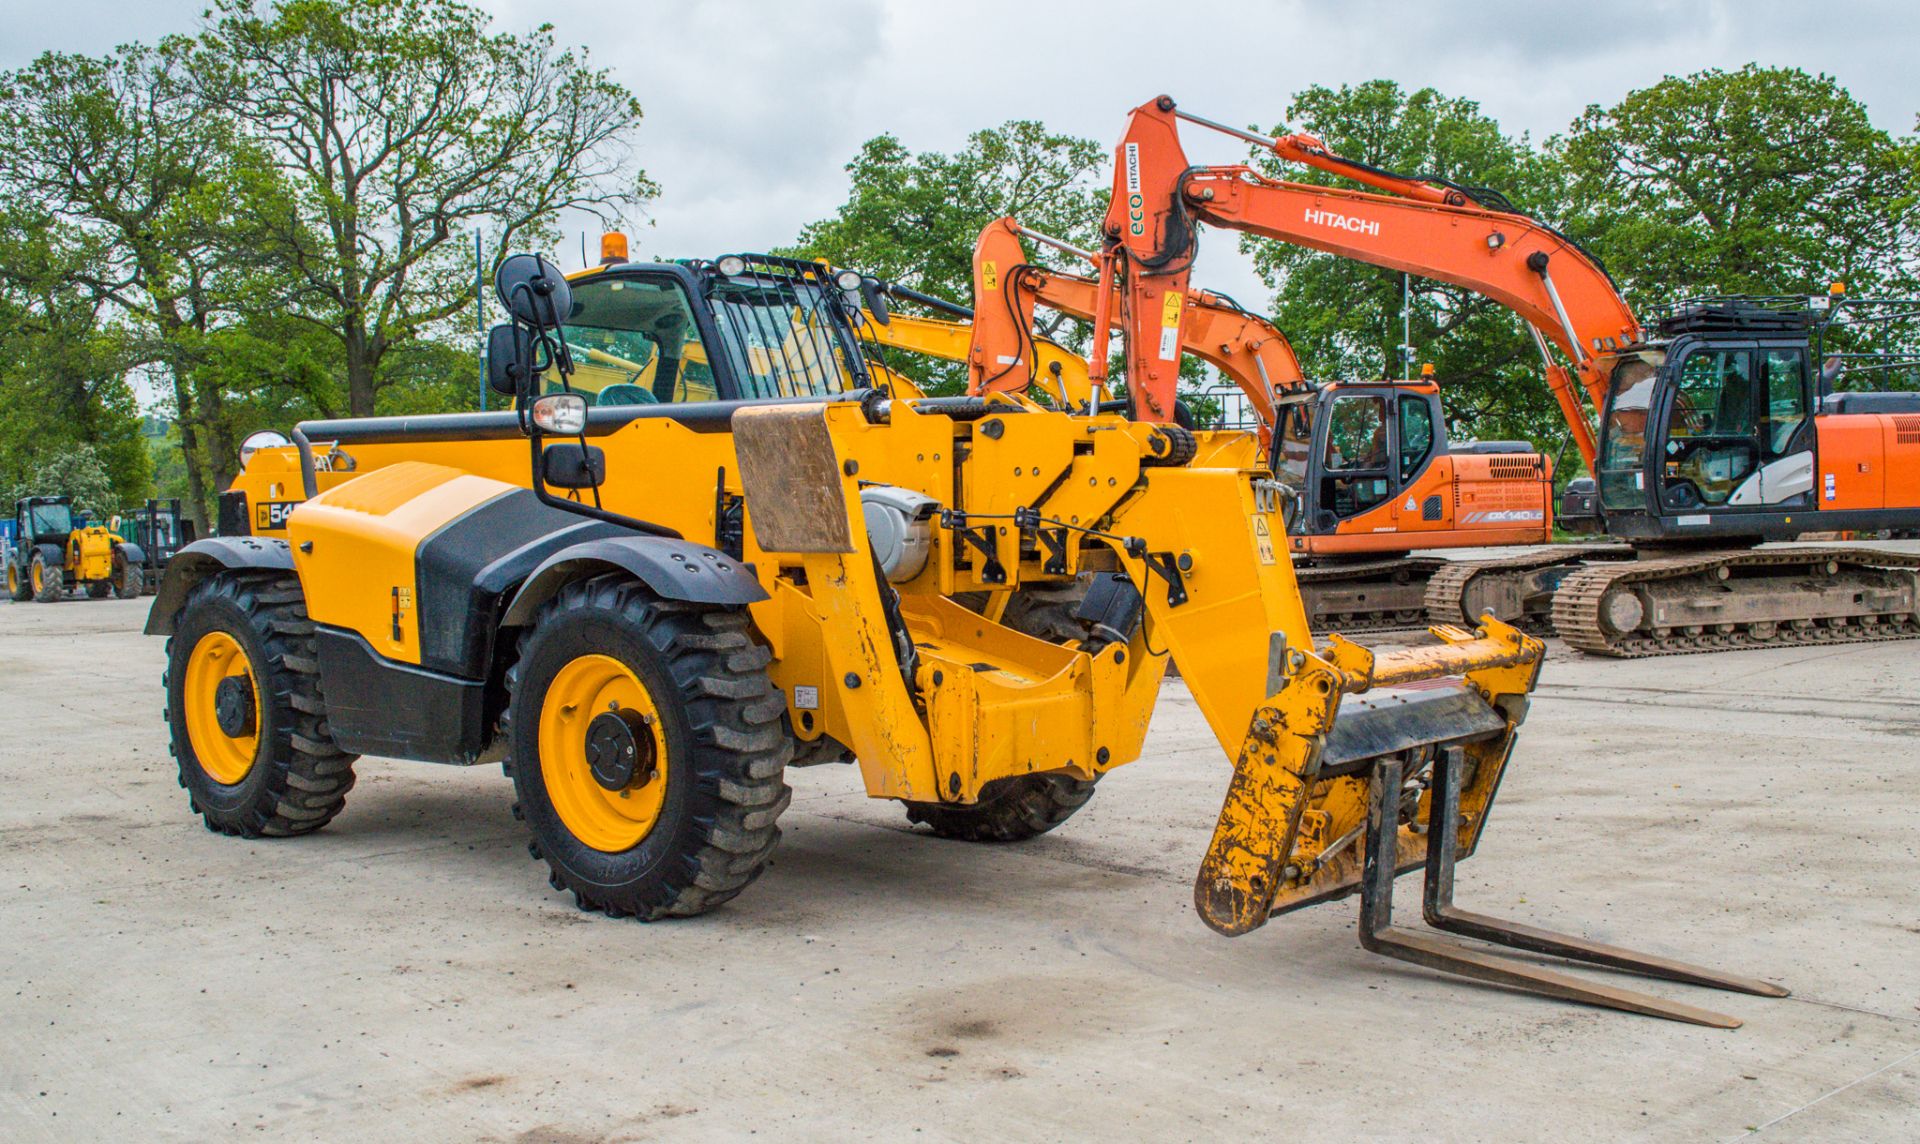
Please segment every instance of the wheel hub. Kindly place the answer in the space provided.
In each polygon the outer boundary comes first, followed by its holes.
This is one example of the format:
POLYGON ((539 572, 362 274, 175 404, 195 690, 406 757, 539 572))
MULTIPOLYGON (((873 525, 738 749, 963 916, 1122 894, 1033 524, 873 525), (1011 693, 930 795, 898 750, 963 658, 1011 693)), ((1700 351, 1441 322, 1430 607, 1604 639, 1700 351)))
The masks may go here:
POLYGON ((621 707, 599 713, 590 722, 586 732, 585 753, 594 780, 607 791, 622 791, 649 783, 656 775, 655 741, 649 715, 631 708, 621 707))
POLYGON ((251 679, 244 675, 222 678, 215 689, 215 710, 216 722, 221 732, 230 738, 241 738, 255 733, 256 709, 254 690, 251 679))

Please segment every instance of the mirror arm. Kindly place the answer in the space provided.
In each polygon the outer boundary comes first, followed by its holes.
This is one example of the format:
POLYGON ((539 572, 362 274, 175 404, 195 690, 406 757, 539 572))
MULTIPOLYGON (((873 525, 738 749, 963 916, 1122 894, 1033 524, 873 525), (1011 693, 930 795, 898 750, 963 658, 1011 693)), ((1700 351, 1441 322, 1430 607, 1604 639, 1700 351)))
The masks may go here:
MULTIPOLYGON (((548 489, 545 481, 543 449, 544 434, 534 425, 528 435, 531 448, 532 488, 537 498, 544 504, 561 510, 635 530, 650 535, 671 539, 684 539, 683 534, 669 527, 558 496, 548 489)), ((584 433, 580 439, 584 446, 584 433)))

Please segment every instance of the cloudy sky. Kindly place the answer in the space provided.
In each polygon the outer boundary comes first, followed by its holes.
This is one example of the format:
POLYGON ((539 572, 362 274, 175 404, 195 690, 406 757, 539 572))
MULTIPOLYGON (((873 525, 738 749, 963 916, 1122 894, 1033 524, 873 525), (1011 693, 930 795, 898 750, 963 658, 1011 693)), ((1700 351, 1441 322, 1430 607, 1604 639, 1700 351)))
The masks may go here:
MULTIPOLYGON (((1920 112, 1920 76, 1913 63, 1920 36, 1920 4, 1912 0, 1580 0, 1480 0, 1466 5, 1364 0, 1244 0, 1209 7, 1172 0, 960 0, 478 0, 512 31, 549 21, 563 44, 584 44, 641 98, 647 116, 640 143, 645 166, 665 190, 636 234, 639 252, 673 257, 765 248, 791 239, 802 224, 832 212, 847 190, 843 166, 864 139, 891 130, 914 149, 952 149, 972 130, 1021 116, 1103 141, 1116 137, 1128 109, 1164 91, 1198 114, 1231 122, 1277 122, 1293 92, 1313 82, 1336 86, 1382 76, 1475 99, 1509 131, 1553 135, 1590 103, 1607 104, 1666 75, 1756 61, 1831 73, 1863 100, 1880 127, 1910 133, 1920 112)), ((207 0, 0 0, 0 67, 14 67, 45 50, 90 51, 195 27, 207 0)), ((1203 255, 1196 280, 1251 301, 1263 295, 1230 241, 1217 238, 1203 255)), ((1191 136, 1188 147, 1198 161, 1235 161, 1241 153, 1230 141, 1191 136)), ((578 236, 562 246, 563 263, 578 264, 578 236)))

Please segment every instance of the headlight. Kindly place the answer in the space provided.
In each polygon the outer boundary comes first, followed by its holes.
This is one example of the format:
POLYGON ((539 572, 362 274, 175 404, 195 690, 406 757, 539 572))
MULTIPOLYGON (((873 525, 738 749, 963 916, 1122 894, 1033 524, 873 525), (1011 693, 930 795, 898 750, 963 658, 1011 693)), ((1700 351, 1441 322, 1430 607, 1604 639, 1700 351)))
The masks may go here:
POLYGON ((836 284, 844 291, 851 293, 860 290, 862 283, 862 275, 856 270, 842 270, 837 273, 835 277, 836 284))
POLYGON ((535 400, 531 408, 531 417, 534 424, 544 432, 559 435, 577 435, 584 430, 587 420, 587 403, 581 395, 570 393, 545 395, 535 400))
POLYGON ((736 255, 729 255, 718 259, 717 267, 722 276, 733 277, 744 274, 747 268, 746 259, 736 255))

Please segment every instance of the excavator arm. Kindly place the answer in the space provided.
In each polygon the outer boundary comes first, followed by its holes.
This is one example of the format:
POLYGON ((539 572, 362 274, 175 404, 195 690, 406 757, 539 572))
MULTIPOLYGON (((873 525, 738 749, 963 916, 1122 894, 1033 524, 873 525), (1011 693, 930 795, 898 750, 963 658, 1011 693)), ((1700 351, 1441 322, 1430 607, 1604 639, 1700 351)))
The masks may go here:
POLYGON ((1575 387, 1583 390, 1596 411, 1604 406, 1612 366, 1621 351, 1641 341, 1640 325, 1604 270, 1565 236, 1516 211, 1484 207, 1466 189, 1397 175, 1335 155, 1310 135, 1268 138, 1179 112, 1170 98, 1162 97, 1133 111, 1116 156, 1115 192, 1106 222, 1122 287, 1129 375, 1147 379, 1143 413, 1156 417, 1171 391, 1164 367, 1164 328, 1187 305, 1187 276, 1196 246, 1197 222, 1249 233, 1455 284, 1487 297, 1519 314, 1540 343, 1553 392, 1590 468, 1596 458, 1592 427, 1575 387), (1376 191, 1349 190, 1276 180, 1245 166, 1196 167, 1189 164, 1178 136, 1180 118, 1248 140, 1280 157, 1372 186, 1376 191), (1556 345, 1572 367, 1554 362, 1544 343, 1556 345))
MULTIPOLYGON (((970 393, 1020 392, 1034 382, 1033 362, 1044 361, 1044 340, 1037 343, 1031 331, 1037 306, 1092 322, 1100 310, 1096 280, 1029 263, 1020 237, 1033 234, 1008 216, 991 223, 979 234, 974 253, 974 294, 976 301, 969 358, 970 393)), ((1275 399, 1305 385, 1301 367, 1287 339, 1271 323, 1210 292, 1195 290, 1181 312, 1177 341, 1178 352, 1191 353, 1214 366, 1241 388, 1255 412, 1262 445, 1267 445, 1275 420, 1275 399)), ((1122 312, 1110 289, 1107 310, 1111 326, 1122 312)), ((1097 375, 1102 359, 1096 359, 1092 367, 1097 375)))

